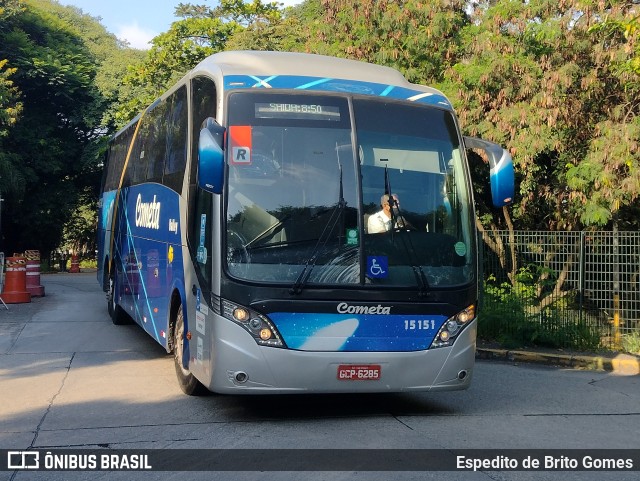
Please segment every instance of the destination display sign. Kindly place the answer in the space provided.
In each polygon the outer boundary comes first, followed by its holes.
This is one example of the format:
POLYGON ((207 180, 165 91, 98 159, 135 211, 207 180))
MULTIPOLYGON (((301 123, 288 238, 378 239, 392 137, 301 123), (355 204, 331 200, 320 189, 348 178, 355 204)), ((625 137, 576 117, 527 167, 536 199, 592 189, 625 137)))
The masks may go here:
POLYGON ((288 103, 281 103, 272 102, 268 103, 255 103, 255 117, 266 119, 298 119, 313 120, 340 121, 340 110, 338 106, 314 104, 288 103))

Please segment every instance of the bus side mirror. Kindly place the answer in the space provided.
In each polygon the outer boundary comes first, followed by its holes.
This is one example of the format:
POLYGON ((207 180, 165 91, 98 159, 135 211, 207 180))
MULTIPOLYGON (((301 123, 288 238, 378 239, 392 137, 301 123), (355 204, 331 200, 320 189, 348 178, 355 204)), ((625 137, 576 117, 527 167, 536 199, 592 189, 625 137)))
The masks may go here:
POLYGON ((515 184, 512 158, 508 151, 497 144, 482 139, 464 136, 464 141, 466 149, 482 149, 487 155, 490 166, 490 176, 492 200, 495 207, 501 207, 509 204, 513 201, 515 184))
POLYGON ((197 178, 199 187, 208 192, 218 194, 222 193, 224 174, 224 139, 225 129, 217 123, 215 119, 208 117, 202 124, 199 137, 198 148, 198 174, 197 178))

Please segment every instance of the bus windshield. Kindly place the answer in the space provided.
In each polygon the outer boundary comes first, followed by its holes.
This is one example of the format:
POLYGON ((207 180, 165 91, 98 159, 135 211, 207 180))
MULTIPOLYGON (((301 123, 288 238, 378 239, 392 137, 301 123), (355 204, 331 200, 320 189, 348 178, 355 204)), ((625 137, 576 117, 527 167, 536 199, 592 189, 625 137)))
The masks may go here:
POLYGON ((473 236, 471 195, 455 122, 451 112, 424 104, 335 95, 277 94, 238 92, 229 96, 226 202, 226 267, 232 277, 252 282, 291 285, 294 289, 306 286, 369 285, 426 289, 466 284, 475 280, 475 244, 473 236))

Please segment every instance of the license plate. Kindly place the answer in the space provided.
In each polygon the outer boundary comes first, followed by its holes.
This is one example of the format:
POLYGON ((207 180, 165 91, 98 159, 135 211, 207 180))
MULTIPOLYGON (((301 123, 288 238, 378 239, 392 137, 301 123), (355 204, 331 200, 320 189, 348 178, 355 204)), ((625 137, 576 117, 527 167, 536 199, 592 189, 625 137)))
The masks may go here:
POLYGON ((371 380, 375 381, 381 378, 381 365, 339 365, 337 371, 337 376, 338 380, 350 381, 359 380, 371 380))

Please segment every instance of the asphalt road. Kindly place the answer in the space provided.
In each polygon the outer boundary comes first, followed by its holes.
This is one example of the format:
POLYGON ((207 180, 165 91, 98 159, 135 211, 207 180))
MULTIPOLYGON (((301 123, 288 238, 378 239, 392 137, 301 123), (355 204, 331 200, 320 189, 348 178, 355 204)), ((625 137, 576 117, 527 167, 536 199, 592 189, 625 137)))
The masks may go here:
MULTIPOLYGON (((449 454, 466 449, 493 449, 493 455, 515 448, 538 455, 540 449, 556 450, 559 457, 568 449, 640 449, 640 375, 628 376, 618 373, 562 369, 518 363, 477 361, 472 387, 468 391, 433 394, 254 396, 248 397, 212 395, 191 398, 182 394, 175 379, 172 358, 137 326, 114 326, 107 314, 105 299, 92 273, 66 274, 41 276, 47 295, 28 304, 10 305, 6 311, 0 303, 0 450, 28 450, 91 449, 107 451, 117 449, 238 449, 260 453, 259 449, 387 449, 418 450, 416 455, 449 454)), ((639 461, 632 472, 518 471, 486 469, 476 472, 392 472, 359 470, 341 471, 245 471, 207 472, 90 472, 0 471, 0 480, 109 479, 367 480, 460 479, 507 480, 552 479, 638 479, 639 461)))

